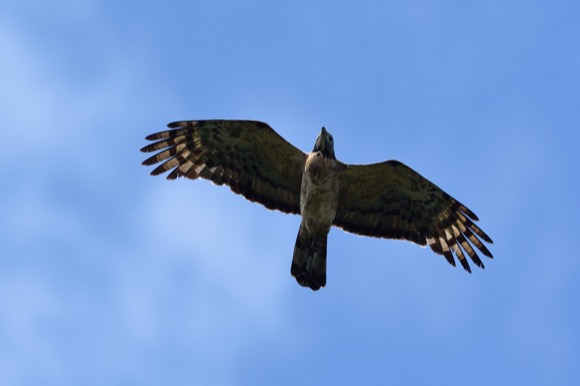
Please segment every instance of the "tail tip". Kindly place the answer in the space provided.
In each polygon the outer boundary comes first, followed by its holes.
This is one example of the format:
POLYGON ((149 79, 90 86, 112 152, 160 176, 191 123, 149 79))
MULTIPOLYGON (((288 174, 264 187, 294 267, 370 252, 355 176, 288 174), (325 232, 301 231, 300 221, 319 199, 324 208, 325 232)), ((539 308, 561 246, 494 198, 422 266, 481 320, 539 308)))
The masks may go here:
POLYGON ((300 267, 293 262, 291 268, 291 273, 300 286, 309 288, 314 291, 318 291, 318 290, 326 285, 326 275, 320 275, 315 272, 308 272, 307 270, 300 267))

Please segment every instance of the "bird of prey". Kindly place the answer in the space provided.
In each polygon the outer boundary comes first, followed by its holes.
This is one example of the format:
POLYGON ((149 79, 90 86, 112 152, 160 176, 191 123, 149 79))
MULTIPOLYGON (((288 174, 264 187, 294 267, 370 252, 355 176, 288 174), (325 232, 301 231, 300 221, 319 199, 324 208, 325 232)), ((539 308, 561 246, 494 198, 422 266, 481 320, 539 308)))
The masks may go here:
POLYGON ((207 179, 218 185, 227 184, 233 192, 242 195, 249 200, 282 212, 301 215, 302 219, 295 245, 291 267, 291 273, 300 285, 316 290, 326 285, 327 236, 332 225, 356 234, 381 238, 406 240, 422 246, 429 245, 434 252, 444 257, 454 267, 456 257, 466 271, 471 272, 467 256, 479 267, 485 268, 474 247, 490 258, 491 254, 481 240, 492 244, 492 239, 473 222, 479 219, 472 211, 406 165, 394 160, 366 165, 350 165, 338 161, 335 156, 333 136, 323 127, 315 142, 312 152, 306 153, 295 147, 278 134, 267 123, 247 120, 201 120, 173 122, 168 125, 170 129, 145 137, 154 142, 142 148, 143 152, 159 152, 144 161, 144 165, 159 164, 150 174, 157 175, 170 171, 167 178, 171 180, 179 177, 207 179))

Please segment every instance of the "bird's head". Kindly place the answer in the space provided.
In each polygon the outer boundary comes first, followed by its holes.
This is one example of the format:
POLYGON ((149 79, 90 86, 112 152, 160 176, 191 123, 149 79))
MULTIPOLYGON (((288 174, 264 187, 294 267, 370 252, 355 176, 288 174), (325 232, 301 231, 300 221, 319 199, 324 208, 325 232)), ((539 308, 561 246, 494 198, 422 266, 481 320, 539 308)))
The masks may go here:
POLYGON ((336 159, 334 151, 334 146, 333 137, 323 126, 321 131, 316 140, 314 147, 313 152, 321 152, 323 156, 328 157, 326 158, 336 159))

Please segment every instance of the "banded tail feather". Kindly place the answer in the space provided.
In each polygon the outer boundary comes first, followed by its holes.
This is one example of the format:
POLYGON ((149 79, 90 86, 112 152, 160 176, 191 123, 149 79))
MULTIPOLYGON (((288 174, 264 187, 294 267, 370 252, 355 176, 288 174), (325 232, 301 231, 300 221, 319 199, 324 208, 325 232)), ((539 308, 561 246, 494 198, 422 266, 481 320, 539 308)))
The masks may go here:
POLYGON ((305 226, 301 224, 296 241, 291 268, 291 273, 296 279, 301 286, 309 288, 313 290, 317 290, 326 285, 326 264, 327 242, 327 233, 322 233, 313 236, 309 234, 305 226))

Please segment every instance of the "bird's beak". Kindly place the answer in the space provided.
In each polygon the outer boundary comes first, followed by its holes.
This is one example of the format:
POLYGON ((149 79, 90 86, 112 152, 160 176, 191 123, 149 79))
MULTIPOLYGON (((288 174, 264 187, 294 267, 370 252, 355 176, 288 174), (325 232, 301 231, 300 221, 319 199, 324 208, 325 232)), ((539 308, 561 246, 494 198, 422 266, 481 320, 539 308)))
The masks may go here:
POLYGON ((320 135, 320 140, 319 147, 320 145, 320 150, 324 152, 326 149, 326 140, 327 132, 325 128, 326 127, 322 127, 320 135))

